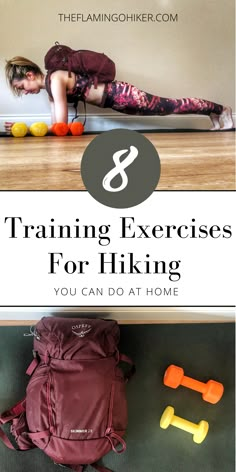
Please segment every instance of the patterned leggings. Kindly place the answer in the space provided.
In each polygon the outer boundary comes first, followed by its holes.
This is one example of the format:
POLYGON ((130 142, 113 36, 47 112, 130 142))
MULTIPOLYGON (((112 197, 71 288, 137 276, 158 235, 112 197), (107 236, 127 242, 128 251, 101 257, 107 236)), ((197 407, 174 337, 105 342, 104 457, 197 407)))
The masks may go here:
POLYGON ((104 95, 101 107, 107 108, 111 108, 120 112, 132 115, 158 115, 181 114, 196 114, 209 115, 212 113, 219 115, 223 112, 223 106, 206 100, 195 98, 190 98, 172 99, 155 96, 140 90, 134 86, 124 82, 114 81, 105 85, 104 95))

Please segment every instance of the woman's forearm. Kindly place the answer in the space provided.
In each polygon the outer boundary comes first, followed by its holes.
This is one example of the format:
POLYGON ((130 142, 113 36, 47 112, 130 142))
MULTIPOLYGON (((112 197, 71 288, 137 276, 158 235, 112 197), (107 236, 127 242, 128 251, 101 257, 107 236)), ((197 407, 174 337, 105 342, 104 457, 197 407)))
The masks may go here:
POLYGON ((53 124, 56 122, 55 113, 55 109, 54 102, 51 98, 50 100, 51 116, 51 124, 53 124))
POLYGON ((68 109, 66 91, 66 85, 60 78, 56 78, 51 80, 51 90, 53 98, 53 102, 52 117, 53 122, 62 122, 67 123, 68 121, 68 109))
POLYGON ((67 123, 68 121, 68 106, 66 100, 65 102, 57 101, 54 105, 55 112, 54 115, 54 122, 58 122, 56 123, 62 122, 67 123))

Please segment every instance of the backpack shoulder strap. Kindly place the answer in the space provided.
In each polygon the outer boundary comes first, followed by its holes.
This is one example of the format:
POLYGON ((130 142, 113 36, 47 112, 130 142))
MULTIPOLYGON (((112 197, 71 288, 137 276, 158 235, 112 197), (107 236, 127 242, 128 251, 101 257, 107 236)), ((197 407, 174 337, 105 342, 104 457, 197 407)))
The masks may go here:
POLYGON ((136 372, 136 368, 134 362, 129 357, 124 354, 119 353, 119 362, 123 362, 127 363, 131 366, 129 371, 125 374, 125 380, 128 382, 135 373, 136 372))
MULTIPOLYGON (((99 463, 94 463, 90 465, 92 466, 90 467, 94 468, 97 472, 112 472, 111 470, 105 467, 98 464, 99 463)), ((84 472, 84 470, 86 467, 86 465, 66 465, 66 467, 71 468, 73 471, 78 472, 84 472)))
POLYGON ((75 114, 74 118, 72 120, 73 123, 75 119, 79 118, 78 107, 79 101, 82 101, 84 106, 84 119, 83 126, 85 126, 86 122, 87 115, 86 112, 86 104, 85 100, 81 97, 76 100, 75 100, 74 104, 75 114))
POLYGON ((25 412, 26 408, 26 398, 25 398, 19 402, 13 407, 9 410, 6 411, 0 415, 0 424, 3 424, 7 423, 11 421, 15 418, 21 415, 21 413, 25 412))
POLYGON ((17 448, 12 444, 7 436, 3 431, 1 428, 1 422, 0 424, 0 438, 5 445, 10 449, 15 450, 17 450, 17 448))
POLYGON ((91 464, 94 469, 99 472, 112 472, 111 470, 103 466, 98 465, 97 463, 92 463, 94 464, 91 464))
MULTIPOLYGON (((25 437, 20 441, 19 440, 17 449, 11 442, 8 437, 1 428, 1 426, 7 423, 12 422, 11 431, 14 436, 19 437, 22 432, 27 433, 25 416, 26 406, 26 396, 24 398, 7 411, 3 412, 0 416, 0 438, 7 447, 14 450, 18 449, 22 450, 26 450, 35 447, 30 440, 25 437)), ((32 375, 38 364, 38 359, 34 353, 34 357, 26 372, 27 375, 32 375)))
MULTIPOLYGON (((9 422, 11 422, 17 418, 18 418, 23 414, 25 413, 25 397, 24 399, 17 403, 15 406, 1 414, 0 419, 0 438, 7 447, 13 450, 19 449, 21 448, 16 448, 11 442, 8 437, 1 428, 1 426, 9 422)), ((27 443, 26 448, 24 444, 24 449, 27 449, 32 448, 32 444, 28 444, 27 443)))

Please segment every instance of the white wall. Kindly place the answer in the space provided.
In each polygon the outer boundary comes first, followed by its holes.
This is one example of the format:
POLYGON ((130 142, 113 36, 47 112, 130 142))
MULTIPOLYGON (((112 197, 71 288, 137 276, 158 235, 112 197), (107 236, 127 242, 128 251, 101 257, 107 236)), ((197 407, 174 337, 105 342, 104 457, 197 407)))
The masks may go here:
MULTIPOLYGON (((0 59, 0 121, 24 116, 29 120, 41 115, 46 121, 49 117, 49 108, 46 93, 42 92, 39 96, 15 98, 7 88, 4 75, 5 60, 17 55, 28 57, 43 67, 43 57, 49 47, 57 40, 74 48, 91 49, 106 53, 117 63, 117 79, 128 81, 147 91, 158 95, 171 97, 194 96, 209 99, 235 108, 234 95, 234 0, 148 0, 144 2, 140 0, 120 0, 114 3, 109 0, 76 1, 50 0, 0 0, 0 42, 1 46, 0 59), (178 17, 178 21, 146 22, 93 23, 89 22, 60 22, 58 13, 83 13, 85 18, 90 13, 115 13, 163 13, 178 17)), ((108 113, 91 106, 87 111, 93 115, 108 113)), ((159 122, 164 126, 169 122, 162 118, 159 122)), ((142 118, 144 124, 148 120, 142 118)), ((116 116, 123 117, 114 112, 116 116)))

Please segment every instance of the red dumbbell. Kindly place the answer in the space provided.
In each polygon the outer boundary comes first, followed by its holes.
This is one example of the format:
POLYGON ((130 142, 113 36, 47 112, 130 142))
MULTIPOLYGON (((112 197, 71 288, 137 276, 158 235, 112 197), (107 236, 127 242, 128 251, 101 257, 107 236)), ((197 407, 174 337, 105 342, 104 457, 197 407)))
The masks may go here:
POLYGON ((170 365, 165 372, 163 381, 164 385, 168 386, 175 389, 180 385, 202 393, 202 399, 213 404, 217 403, 221 398, 223 394, 224 390, 223 384, 213 380, 209 380, 208 382, 204 383, 184 375, 184 370, 180 367, 174 365, 170 365))

